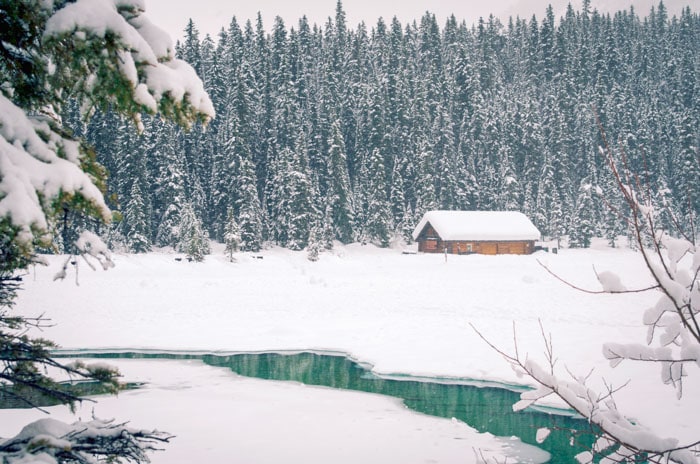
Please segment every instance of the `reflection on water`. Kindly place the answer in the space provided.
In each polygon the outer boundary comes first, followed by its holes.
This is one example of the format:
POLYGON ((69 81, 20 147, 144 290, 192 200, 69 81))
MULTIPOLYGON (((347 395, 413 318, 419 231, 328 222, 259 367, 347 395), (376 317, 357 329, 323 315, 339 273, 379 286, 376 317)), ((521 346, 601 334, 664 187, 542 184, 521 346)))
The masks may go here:
POLYGON ((222 355, 210 354, 139 353, 104 353, 72 352, 72 356, 109 358, 198 359, 211 366, 226 367, 243 376, 265 379, 300 382, 305 384, 382 394, 403 399, 408 407, 421 413, 446 418, 457 418, 477 430, 504 437, 517 436, 525 443, 535 445, 549 452, 552 456, 551 463, 576 462, 573 456, 592 441, 592 435, 581 433, 591 429, 586 421, 561 414, 551 414, 530 409, 520 412, 513 412, 512 405, 519 400, 519 393, 505 388, 413 380, 409 377, 398 379, 377 377, 364 367, 344 356, 309 353, 282 354, 271 353, 222 355), (535 437, 538 428, 548 427, 553 431, 543 444, 537 444, 535 437), (571 446, 572 436, 575 432, 576 446, 571 446))

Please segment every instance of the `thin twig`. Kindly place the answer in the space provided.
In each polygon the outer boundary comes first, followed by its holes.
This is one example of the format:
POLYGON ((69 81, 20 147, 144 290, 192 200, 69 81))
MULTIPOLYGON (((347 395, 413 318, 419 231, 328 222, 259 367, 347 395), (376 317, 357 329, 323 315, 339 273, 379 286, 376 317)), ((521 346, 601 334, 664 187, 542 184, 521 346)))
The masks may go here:
POLYGON ((561 282, 570 287, 574 289, 585 293, 592 294, 616 294, 639 293, 657 289, 661 288, 659 284, 645 288, 628 290, 591 290, 587 289, 577 286, 558 275, 551 270, 537 258, 537 263, 541 266, 551 275, 561 282))

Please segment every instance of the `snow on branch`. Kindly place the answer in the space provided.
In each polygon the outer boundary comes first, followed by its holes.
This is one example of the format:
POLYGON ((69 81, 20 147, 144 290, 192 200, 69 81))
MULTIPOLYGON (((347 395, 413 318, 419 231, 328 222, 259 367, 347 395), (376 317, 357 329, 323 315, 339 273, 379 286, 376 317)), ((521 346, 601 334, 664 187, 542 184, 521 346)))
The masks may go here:
POLYGON ((47 122, 30 117, 0 92, 0 217, 7 217, 11 225, 19 229, 19 240, 26 243, 32 240, 32 228, 45 232, 48 228, 45 211, 48 207, 46 200, 55 198, 62 194, 80 195, 90 202, 103 216, 106 221, 109 217, 108 210, 101 193, 92 180, 79 166, 79 155, 74 141, 61 137, 47 122))
POLYGON ((58 78, 76 82, 88 100, 108 98, 110 102, 126 110, 138 124, 142 110, 152 114, 160 111, 166 117, 175 119, 180 125, 189 126, 196 118, 206 123, 215 116, 214 107, 201 81, 191 66, 183 61, 175 58, 172 40, 167 33, 152 23, 143 13, 145 8, 143 2, 127 2, 123 0, 78 0, 58 10, 48 19, 44 33, 45 42, 66 60, 55 63, 59 70, 55 73, 58 78), (100 42, 107 52, 107 60, 86 60, 83 54, 96 44, 100 42), (112 88, 114 79, 122 83, 122 87, 130 87, 131 103, 120 101, 112 88), (70 50, 64 50, 66 42, 70 43, 70 50))
POLYGON ((35 462, 49 463, 70 462, 85 464, 97 462, 96 457, 101 462, 149 462, 146 452, 160 449, 159 444, 168 442, 173 437, 162 432, 135 429, 127 427, 126 424, 116 424, 111 420, 94 419, 88 422, 79 421, 72 424, 68 424, 51 418, 45 418, 26 425, 15 437, 0 442, 0 455, 4 462, 35 462), (26 460, 31 455, 35 460, 26 460))
MULTIPOLYGON (((618 411, 613 395, 621 390, 610 387, 602 394, 595 391, 586 385, 586 377, 571 375, 571 380, 565 380, 556 373, 552 342, 546 337, 540 323, 546 346, 545 351, 548 362, 546 367, 527 357, 523 359, 517 351, 512 354, 505 351, 488 340, 475 326, 471 325, 476 334, 516 369, 525 373, 538 384, 536 389, 522 393, 520 401, 513 406, 513 410, 521 410, 529 406, 537 404, 550 395, 555 395, 574 411, 587 419, 591 425, 591 432, 599 436, 591 451, 586 451, 577 455, 577 460, 583 464, 595 462, 624 463, 628 458, 645 457, 647 462, 658 463, 698 464, 698 443, 680 444, 676 438, 660 437, 643 425, 628 419, 618 411)), ((542 440, 546 439, 546 431, 537 434, 542 440)))
POLYGON ((114 263, 111 258, 111 254, 106 244, 94 233, 86 230, 82 232, 76 243, 77 248, 90 266, 94 268, 86 256, 87 255, 91 256, 99 262, 104 270, 114 267, 114 263))
POLYGON ((633 293, 639 293, 648 291, 658 289, 659 285, 652 285, 644 288, 634 289, 627 289, 622 282, 620 277, 611 271, 604 271, 599 273, 594 267, 593 270, 598 280, 601 284, 603 288, 602 290, 596 290, 586 289, 576 285, 560 276, 554 272, 545 264, 538 259, 537 263, 551 275, 561 282, 578 291, 590 294, 610 294, 633 293))

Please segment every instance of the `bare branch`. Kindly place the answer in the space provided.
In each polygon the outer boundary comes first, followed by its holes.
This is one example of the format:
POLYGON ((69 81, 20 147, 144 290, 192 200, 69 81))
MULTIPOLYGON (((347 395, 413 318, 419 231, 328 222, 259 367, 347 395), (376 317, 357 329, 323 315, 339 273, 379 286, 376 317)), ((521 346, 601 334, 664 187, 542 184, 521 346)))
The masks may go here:
MULTIPOLYGON (((662 450, 645 448, 642 444, 631 442, 629 433, 619 433, 609 427, 610 423, 607 410, 601 407, 606 403, 614 408, 614 400, 611 404, 615 393, 619 392, 624 386, 616 388, 606 384, 607 393, 602 396, 597 394, 587 387, 579 380, 573 385, 559 379, 554 381, 554 375, 543 377, 532 361, 524 361, 518 357, 507 353, 488 340, 474 325, 470 324, 472 328, 482 340, 509 362, 521 369, 540 386, 548 389, 575 412, 588 419, 590 423, 598 428, 598 432, 619 447, 612 452, 604 455, 607 459, 614 462, 625 462, 631 456, 648 456, 648 462, 661 462, 653 459, 662 459, 667 463, 682 463, 673 457, 673 453, 690 450, 698 446, 698 442, 662 450), (615 456, 620 456, 618 461, 615 456)), ((625 426, 619 432, 639 429, 640 426, 623 418, 616 413, 616 421, 624 421, 625 426)), ((552 343, 545 338, 545 346, 550 347, 552 343)), ((535 402, 543 398, 544 396, 535 399, 523 398, 535 402)), ((529 393, 525 392, 521 397, 529 393)))
POLYGON ((537 258, 537 263, 547 271, 552 276, 569 287, 587 294, 622 294, 639 293, 654 290, 661 288, 659 284, 645 288, 629 290, 591 290, 580 287, 564 279, 550 269, 537 258))

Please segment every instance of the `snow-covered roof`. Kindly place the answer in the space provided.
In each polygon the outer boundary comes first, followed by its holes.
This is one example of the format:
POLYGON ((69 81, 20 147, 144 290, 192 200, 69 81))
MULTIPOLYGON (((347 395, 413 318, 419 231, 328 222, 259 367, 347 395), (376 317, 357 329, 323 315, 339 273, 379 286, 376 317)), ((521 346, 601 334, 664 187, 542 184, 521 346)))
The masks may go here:
POLYGON ((486 240, 502 241, 519 240, 539 240, 541 236, 540 232, 528 218, 523 213, 512 211, 428 211, 413 231, 413 239, 417 239, 426 224, 430 223, 442 240, 448 241, 461 240, 473 240, 477 241, 486 240))

